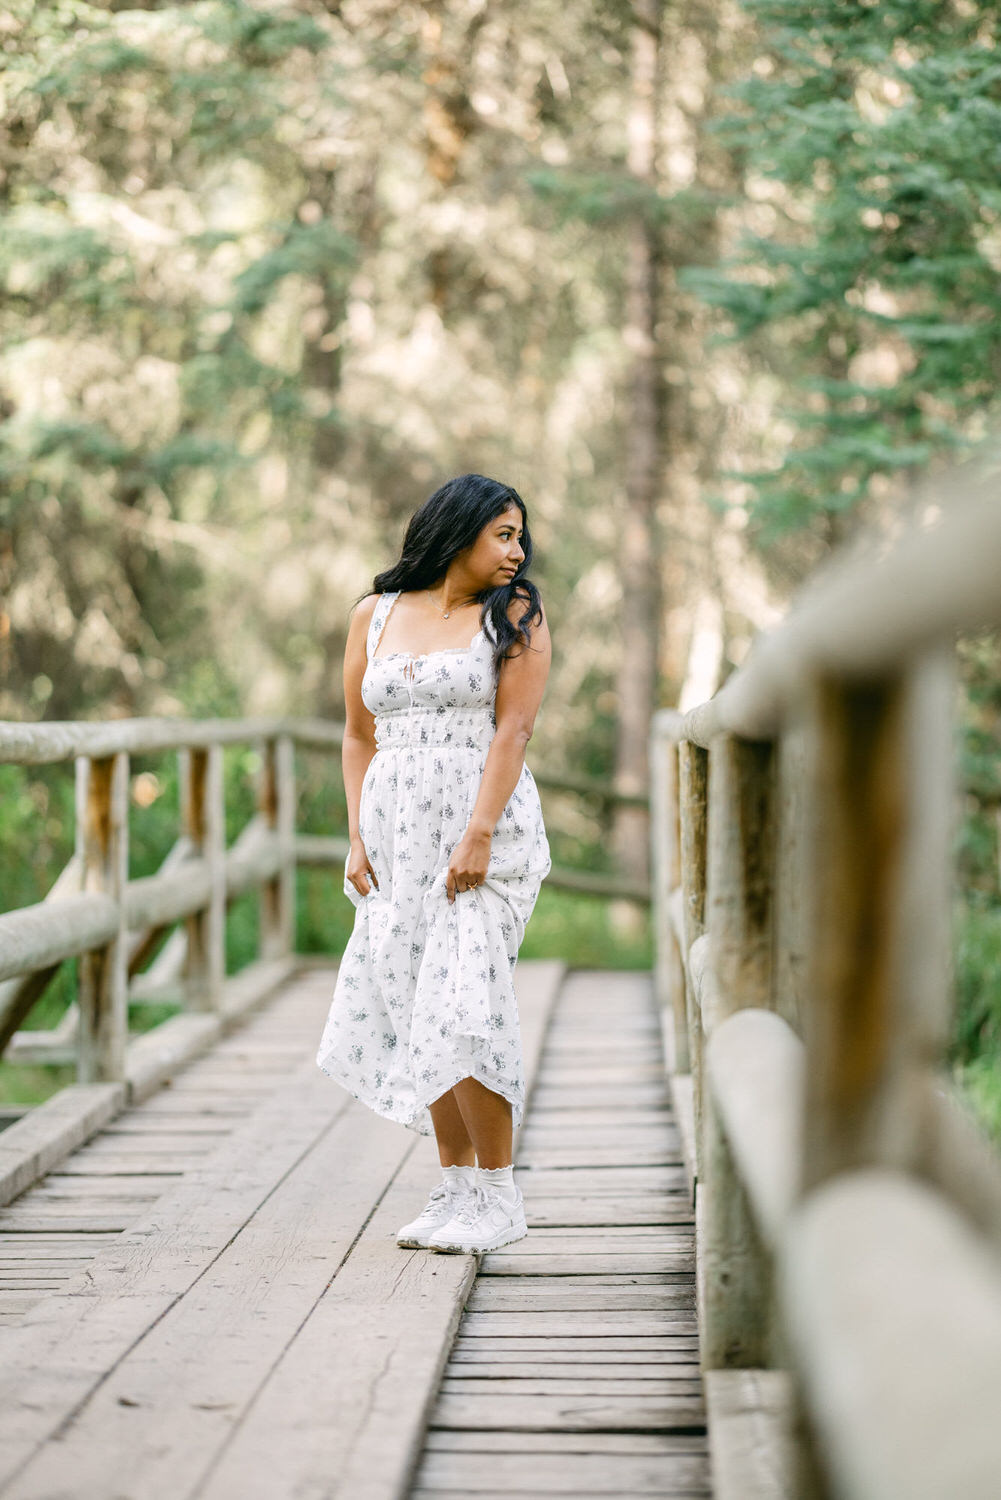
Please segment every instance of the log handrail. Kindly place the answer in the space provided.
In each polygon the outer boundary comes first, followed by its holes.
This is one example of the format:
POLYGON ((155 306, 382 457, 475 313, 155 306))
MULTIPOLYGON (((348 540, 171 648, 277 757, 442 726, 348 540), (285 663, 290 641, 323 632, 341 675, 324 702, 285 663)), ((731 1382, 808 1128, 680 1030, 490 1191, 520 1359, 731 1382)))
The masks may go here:
POLYGON ((780 624, 757 638, 744 664, 711 699, 682 715, 672 712, 673 736, 706 747, 723 732, 749 739, 773 739, 799 703, 801 683, 810 675, 827 674, 837 677, 877 678, 958 633, 1001 624, 1001 503, 996 476, 945 478, 913 503, 917 512, 932 512, 927 523, 915 522, 893 548, 873 537, 867 549, 851 548, 817 571, 780 624))
MULTIPOLYGON (((339 750, 345 727, 334 721, 274 718, 201 720, 142 718, 92 723, 77 721, 25 723, 0 720, 0 763, 48 764, 83 756, 95 759, 123 751, 133 755, 176 750, 192 750, 288 736, 302 749, 339 750)), ((650 799, 646 793, 623 792, 601 778, 537 771, 533 775, 540 786, 609 803, 647 807, 650 799)))
POLYGON ((951 742, 954 634, 1001 625, 1001 501, 982 469, 974 478, 952 476, 916 498, 912 522, 892 545, 878 538, 839 556, 814 579, 713 699, 685 714, 664 710, 652 722, 651 763, 663 784, 654 795, 654 925, 666 1054, 687 1151, 696 1216, 701 1355, 713 1448, 730 1456, 768 1432, 777 1495, 871 1499, 994 1494, 1001 1461, 995 1397, 1001 1381, 1001 1161, 956 1095, 943 1066, 949 1031, 949 865, 951 808, 956 785, 951 742), (791 1396, 783 1415, 740 1407, 732 1392, 775 1391, 780 1371, 791 1396), (969 1329, 982 1320, 984 1338, 957 1335, 948 1310, 956 1306, 969 1329), (921 1422, 934 1409, 935 1433, 921 1422))
POLYGON ((45 900, 0 915, 0 1053, 14 1040, 10 1055, 44 1060, 47 1042, 58 1057, 70 1047, 77 1061, 80 1083, 123 1082, 127 1068, 129 975, 171 927, 184 924, 170 967, 179 974, 186 1009, 224 1015, 224 914, 227 905, 243 892, 257 888, 261 903, 260 962, 291 955, 295 784, 286 722, 251 719, 232 721, 121 720, 111 724, 0 724, 0 759, 34 765, 73 758, 76 772, 76 851, 45 900), (181 824, 178 839, 156 875, 128 880, 128 779, 131 753, 177 749, 180 764, 181 824), (228 850, 224 841, 222 745, 249 740, 260 749, 258 812, 228 850), (17 1029, 63 961, 78 959, 78 1000, 70 1023, 37 1037, 17 1029))
MULTIPOLYGON (((187 1010, 218 1010, 223 990, 224 910, 239 895, 257 888, 261 904, 260 960, 277 959, 293 951, 294 880, 296 867, 336 867, 348 853, 345 838, 300 834, 295 827, 295 748, 331 754, 342 747, 343 724, 313 719, 168 720, 146 718, 97 723, 0 723, 0 762, 36 765, 75 761, 77 777, 78 850, 51 892, 35 905, 0 914, 0 1051, 40 1061, 49 1047, 55 1058, 81 1047, 89 1059, 80 1076, 87 1082, 123 1077, 129 978, 137 955, 145 956, 168 929, 182 923, 168 969, 179 978, 187 1010), (156 875, 127 880, 126 781, 132 755, 174 751, 180 756, 181 824, 177 843, 156 875), (261 755, 257 812, 228 850, 223 844, 222 748, 240 743, 256 744, 261 755), (58 1032, 37 1034, 16 1029, 63 961, 79 958, 85 999, 82 1030, 79 1007, 58 1032), (110 890, 108 835, 116 828, 119 891, 110 890)), ((554 868, 550 885, 580 894, 650 903, 648 885, 590 871, 554 868)), ((539 773, 541 786, 611 802, 646 803, 595 780, 539 773)))

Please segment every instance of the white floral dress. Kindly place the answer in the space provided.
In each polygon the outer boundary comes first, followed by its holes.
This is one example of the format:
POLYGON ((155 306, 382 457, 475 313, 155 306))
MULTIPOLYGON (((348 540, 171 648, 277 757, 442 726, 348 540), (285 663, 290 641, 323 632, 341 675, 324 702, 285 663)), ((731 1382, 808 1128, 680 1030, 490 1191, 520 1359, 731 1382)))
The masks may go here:
POLYGON ((380 595, 369 626, 362 700, 375 717, 376 752, 365 773, 360 798, 359 833, 380 884, 362 897, 345 875, 344 891, 356 908, 354 928, 343 955, 316 1060, 322 1070, 380 1114, 428 1135, 433 1130, 427 1105, 469 1075, 511 1101, 515 1126, 522 1121, 524 1077, 513 973, 526 924, 551 863, 537 787, 526 765, 493 833, 486 880, 449 903, 446 892, 447 864, 469 821, 495 725, 491 635, 481 628, 468 647, 375 655, 384 624, 400 591, 380 595))

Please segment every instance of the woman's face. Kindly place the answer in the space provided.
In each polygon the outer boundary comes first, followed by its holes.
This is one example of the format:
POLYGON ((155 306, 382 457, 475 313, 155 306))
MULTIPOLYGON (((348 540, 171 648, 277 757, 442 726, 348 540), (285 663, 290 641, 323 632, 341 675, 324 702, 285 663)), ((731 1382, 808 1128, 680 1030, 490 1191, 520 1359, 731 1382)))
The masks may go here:
POLYGON ((482 529, 473 545, 467 550, 463 560, 477 590, 497 587, 509 582, 523 561, 525 555, 520 543, 523 527, 520 508, 514 504, 495 517, 482 529))

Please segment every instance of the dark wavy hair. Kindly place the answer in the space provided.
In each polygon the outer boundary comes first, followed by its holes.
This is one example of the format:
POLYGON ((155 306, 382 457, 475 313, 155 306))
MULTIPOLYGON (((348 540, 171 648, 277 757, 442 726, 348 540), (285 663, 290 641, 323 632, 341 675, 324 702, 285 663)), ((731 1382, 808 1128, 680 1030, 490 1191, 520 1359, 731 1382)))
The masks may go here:
POLYGON ((537 586, 526 576, 534 556, 525 503, 512 487, 480 474, 464 474, 448 481, 431 495, 410 518, 398 562, 375 576, 372 588, 377 593, 426 589, 440 581, 454 557, 473 544, 484 526, 514 504, 521 512, 523 530, 520 542, 525 557, 511 581, 483 591, 477 597, 481 604, 480 621, 484 631, 490 621, 495 644, 493 655, 495 672, 514 644, 530 645, 531 625, 541 621, 541 602, 537 586), (516 625, 509 619, 508 608, 515 597, 526 605, 516 625))

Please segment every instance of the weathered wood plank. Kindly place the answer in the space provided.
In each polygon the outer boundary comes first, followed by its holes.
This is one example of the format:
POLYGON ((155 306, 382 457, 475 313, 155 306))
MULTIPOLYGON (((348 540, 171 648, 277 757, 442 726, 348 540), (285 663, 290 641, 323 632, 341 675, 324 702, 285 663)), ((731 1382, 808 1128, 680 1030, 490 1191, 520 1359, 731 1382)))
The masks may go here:
POLYGON ((211 1152, 218 1143, 220 1134, 225 1135, 228 1131, 208 1131, 196 1132, 174 1129, 153 1133, 146 1131, 116 1131, 104 1129, 76 1152, 76 1164, 113 1155, 159 1155, 172 1151, 185 1155, 211 1152))
POLYGON ((79 1163, 72 1157, 60 1164, 60 1175, 64 1180, 79 1179, 85 1182, 106 1183, 119 1179, 142 1180, 157 1179, 162 1181, 165 1188, 182 1176, 185 1169, 180 1163, 175 1167, 167 1164, 162 1158, 154 1164, 146 1165, 141 1158, 111 1156, 98 1159, 91 1158, 79 1163))
POLYGON ((590 1250, 602 1252, 624 1250, 634 1245, 647 1251, 663 1249, 691 1249, 694 1244, 694 1224, 689 1213, 689 1224, 627 1225, 540 1227, 528 1238, 505 1246, 501 1252, 505 1255, 559 1252, 565 1250, 585 1253, 590 1250))
MULTIPOLYGON (((591 1454, 559 1453, 506 1454, 497 1452, 490 1455, 489 1471, 496 1488, 490 1493, 477 1486, 476 1495, 543 1494, 583 1495, 631 1495, 690 1496, 710 1494, 706 1460, 697 1455, 673 1454, 669 1475, 660 1456, 595 1453, 591 1454)), ((479 1470, 482 1483, 483 1463, 470 1454, 435 1453, 427 1457, 418 1473, 415 1495, 454 1492, 470 1493, 479 1470)))
MULTIPOLYGON (((101 1240, 101 1236, 66 1229, 46 1235, 32 1235, 21 1231, 0 1233, 0 1249, 5 1254, 23 1253, 29 1255, 40 1254, 76 1253, 76 1247, 85 1246, 88 1257, 93 1254, 93 1245, 101 1240)), ((110 1243, 115 1237, 110 1231, 104 1237, 106 1243, 110 1243)))
POLYGON ((576 1276, 618 1275, 624 1266, 629 1268, 629 1274, 694 1274, 694 1251, 654 1254, 632 1251, 613 1253, 569 1254, 552 1255, 538 1254, 506 1255, 500 1250, 482 1258, 479 1277, 517 1277, 529 1275, 576 1276))
POLYGON ((594 1088, 619 1089, 631 1092, 633 1088, 645 1085, 652 1089, 665 1089, 663 1066, 659 1059, 641 1063, 606 1061, 597 1058, 592 1064, 581 1062, 560 1071, 560 1090, 566 1090, 594 1088))
MULTIPOLYGON (((440 1486, 430 1489, 420 1486, 410 1490, 409 1500, 439 1500, 454 1495, 457 1491, 445 1489, 440 1486)), ((519 1488, 517 1492, 518 1500, 552 1500, 552 1495, 562 1491, 544 1490, 537 1488, 525 1489, 519 1488)), ((499 1490, 475 1490, 476 1500, 510 1500, 511 1490, 499 1490)), ((673 1500, 701 1500, 708 1492, 702 1489, 693 1490, 687 1487, 682 1490, 670 1492, 673 1500)), ((468 1486, 460 1480, 459 1489, 468 1491, 468 1486)), ((607 1487, 597 1492, 605 1495, 609 1494, 607 1487)))
POLYGON ((647 1286, 652 1287, 691 1287, 694 1283, 694 1274, 691 1268, 673 1273, 658 1271, 637 1271, 627 1268, 623 1270, 621 1260, 619 1271, 593 1272, 544 1272, 533 1266, 523 1266, 521 1270, 500 1276, 479 1274, 482 1285, 509 1292, 553 1287, 647 1286))
POLYGON ((129 1137, 137 1138, 155 1135, 172 1139, 207 1139, 212 1143, 220 1136, 229 1132, 233 1127, 232 1119, 223 1117, 206 1119, 197 1114, 170 1117, 146 1115, 141 1109, 118 1117, 114 1122, 101 1131, 102 1138, 129 1137))
MULTIPOLYGON (((585 1048, 573 1030, 576 1018, 561 995, 517 1162, 531 1231, 525 1240, 485 1257, 433 1410, 428 1446, 412 1495, 505 1493, 532 1494, 708 1494, 704 1408, 694 1307, 694 1246, 690 1197, 654 1031, 656 1066, 646 1048, 605 1047, 599 1030, 585 1048), (637 1449, 617 1455, 606 1450, 617 1429, 627 1445, 645 1436, 662 1440, 671 1425, 699 1444, 699 1479, 678 1466, 679 1450, 646 1470, 615 1467, 620 1456, 635 1464, 637 1449), (657 1083, 651 1111, 634 1081, 645 1073, 657 1083), (464 1450, 436 1448, 431 1440, 465 1438, 464 1450), (432 1467, 436 1455, 453 1464, 449 1470, 432 1467), (519 1451, 528 1436, 540 1445, 519 1451), (607 1086, 628 1076, 628 1088, 607 1086), (554 1457, 548 1469, 536 1459, 554 1457)), ((616 1007, 606 994, 592 1021, 614 1035, 616 1007)), ((636 987, 654 1023, 648 979, 636 987)), ((574 994, 573 975, 563 993, 574 994)))
POLYGON ((530 1120, 525 1130, 524 1144, 531 1139, 556 1147, 567 1144, 568 1140, 578 1145, 603 1145, 612 1143, 627 1148, 635 1142, 675 1140, 680 1145, 679 1133, 669 1124, 662 1111, 635 1112, 629 1120, 614 1120, 610 1111, 587 1124, 580 1123, 580 1111, 551 1113, 544 1118, 530 1120))
POLYGON ((70 1085, 0 1133, 0 1203, 8 1203, 64 1157, 121 1109, 125 1099, 126 1085, 122 1082, 70 1085))
POLYGON ((588 1130, 631 1125, 635 1123, 654 1124, 670 1131, 675 1129, 672 1113, 666 1102, 651 1104, 640 1104, 630 1107, 583 1108, 578 1106, 547 1110, 533 1106, 526 1128, 533 1131, 546 1132, 588 1130))
POLYGON ((11 1500, 47 1492, 67 1471, 74 1475, 74 1495, 84 1500, 108 1495, 123 1460, 143 1474, 143 1494, 151 1499, 191 1492, 228 1438, 236 1422, 324 1290, 370 1214, 373 1203, 412 1147, 402 1132, 355 1102, 300 1158, 213 1261, 211 1274, 180 1298, 118 1360, 58 1442, 44 1445, 11 1486, 11 1500), (273 1272, 272 1268, 295 1267, 292 1275, 273 1272), (337 1193, 327 1190, 336 1174, 337 1193))
POLYGON ((68 1257, 54 1258, 38 1258, 31 1261, 3 1259, 0 1263, 0 1277, 4 1282, 30 1280, 38 1278, 65 1280, 71 1273, 89 1264, 90 1256, 78 1256, 73 1258, 68 1257))
POLYGON ((29 1203, 22 1205, 16 1203, 4 1212, 2 1223, 5 1228, 46 1235, 59 1228, 72 1228, 77 1234, 89 1231, 99 1234, 121 1234, 133 1221, 136 1215, 121 1207, 95 1210, 83 1205, 60 1204, 47 1210, 42 1207, 35 1208, 29 1203))
POLYGON ((705 1427, 706 1416, 703 1397, 633 1396, 623 1399, 601 1396, 454 1396, 445 1393, 439 1399, 429 1420, 432 1427, 554 1430, 561 1431, 622 1428, 632 1430, 705 1427))
MULTIPOLYGON (((462 1325, 466 1337, 507 1337, 521 1335, 538 1335, 566 1333, 567 1321, 565 1312, 529 1311, 524 1313, 470 1312, 462 1325)), ((622 1333, 627 1330, 640 1334, 652 1327, 649 1313, 625 1309, 617 1311, 580 1313, 573 1318, 573 1328, 577 1337, 622 1333)), ((672 1312, 670 1319, 662 1314, 656 1321, 656 1330, 664 1335, 696 1336, 698 1331, 695 1318, 672 1312)))
POLYGON ((591 1104, 604 1109, 612 1109, 620 1105, 632 1107, 668 1106, 671 1101, 666 1083, 638 1084, 634 1086, 580 1085, 557 1087, 542 1083, 533 1099, 533 1111, 541 1116, 549 1112, 585 1108, 591 1104))
POLYGON ((788 1372, 764 1370, 719 1370, 707 1372, 705 1387, 711 1437, 711 1464, 716 1500, 797 1500, 798 1489, 793 1448, 792 1379, 788 1372))
MULTIPOLYGON (((396 1227, 411 1215, 437 1174, 430 1141, 416 1147, 376 1210, 344 1266, 258 1392, 250 1414, 224 1452, 201 1490, 199 1500, 274 1499, 276 1494, 337 1493, 346 1497, 365 1494, 366 1500, 395 1500, 404 1487, 418 1452, 427 1414, 475 1269, 473 1258, 401 1251, 395 1244, 396 1227)), ((538 1047, 561 974, 561 966, 519 966, 516 980, 524 1034, 529 1033, 529 1056, 538 1047)))
POLYGON ((633 1287, 609 1285, 581 1285, 575 1277, 568 1284, 555 1277, 549 1285, 535 1286, 532 1279, 510 1284, 505 1280, 498 1284, 482 1282, 477 1285, 467 1304, 470 1314, 478 1312, 521 1312, 578 1311, 588 1314, 597 1312, 627 1310, 656 1311, 694 1308, 694 1286, 633 1287))
POLYGON ((604 1360, 648 1362, 652 1359, 661 1364, 689 1363, 698 1357, 698 1340, 695 1332, 686 1335, 668 1334, 605 1334, 572 1336, 555 1334, 525 1335, 467 1335, 464 1325, 453 1347, 452 1358, 458 1360, 466 1358, 474 1361, 553 1357, 560 1362, 572 1357, 576 1360, 604 1360))
POLYGON ((641 1226, 656 1227, 674 1223, 690 1223, 693 1215, 686 1196, 670 1201, 665 1195, 616 1197, 612 1195, 597 1197, 592 1201, 568 1200, 558 1198, 526 1199, 526 1215, 530 1227, 556 1227, 641 1226))
POLYGON ((546 1398, 565 1396, 596 1398, 630 1398, 634 1396, 702 1397, 702 1383, 698 1370, 693 1376, 668 1379, 662 1372, 632 1379, 628 1372, 620 1370, 600 1375, 590 1370, 585 1380, 576 1371, 570 1375, 557 1373, 558 1367, 542 1366, 536 1376, 517 1376, 509 1372, 503 1374, 492 1372, 480 1375, 446 1375, 440 1387, 441 1397, 487 1396, 500 1398, 537 1396, 546 1398))
MULTIPOLYGON (((519 1156, 520 1163, 527 1171, 534 1168, 567 1169, 621 1165, 623 1158, 623 1148, 614 1146, 600 1147, 535 1147, 526 1148, 519 1156)), ((628 1159, 636 1165, 674 1168, 674 1180, 678 1188, 684 1187, 687 1199, 687 1182, 677 1149, 669 1142, 628 1147, 628 1159)))
POLYGON ((634 1381, 667 1384, 673 1388, 690 1384, 700 1387, 701 1373, 697 1363, 679 1364, 664 1364, 651 1362, 615 1363, 610 1355, 603 1361, 567 1361, 535 1359, 479 1361, 469 1360, 456 1361, 452 1356, 442 1386, 455 1389, 459 1383, 470 1381, 486 1382, 513 1380, 535 1384, 542 1380, 585 1382, 593 1380, 599 1382, 634 1381))
MULTIPOLYGON (((104 1379, 111 1367, 195 1284, 300 1158, 348 1107, 348 1098, 331 1086, 312 1064, 268 1098, 248 1121, 219 1147, 211 1162, 184 1178, 114 1245, 104 1248, 89 1268, 65 1288, 27 1311, 24 1323, 8 1331, 0 1375, 0 1483, 27 1460, 104 1379)), ((96 1219, 91 1226, 102 1230, 117 1227, 96 1219)), ((53 1228, 36 1215, 35 1228, 53 1228)))
POLYGON ((0 1301, 0 1311, 4 1316, 5 1321, 13 1322, 15 1320, 19 1321, 25 1312, 37 1303, 38 1297, 37 1293, 26 1292, 18 1294, 6 1292, 0 1301))
POLYGON ((86 1201, 92 1204, 100 1201, 134 1199, 138 1201, 159 1196, 176 1182, 177 1173, 151 1172, 126 1176, 99 1174, 51 1174, 32 1189, 31 1202, 73 1202, 86 1201))
POLYGON ((524 1192, 541 1198, 606 1196, 611 1195, 616 1197, 677 1192, 680 1168, 670 1165, 657 1167, 587 1168, 566 1167, 550 1169, 546 1167, 527 1167, 519 1163, 519 1182, 524 1192))
POLYGON ((423 1150, 412 1154, 339 1274, 258 1391, 250 1412, 202 1487, 199 1500, 231 1500, 234 1493, 246 1497, 320 1493, 394 1495, 400 1492, 474 1267, 471 1257, 432 1257, 422 1252, 404 1252, 395 1247, 394 1230, 425 1186, 432 1161, 423 1150))
POLYGON ((172 1087, 162 1089, 134 1108, 129 1117, 120 1116, 119 1119, 132 1118, 138 1120, 165 1121, 174 1118, 190 1118, 208 1124, 216 1119, 227 1125, 246 1116, 253 1107, 240 1101, 218 1096, 214 1090, 193 1088, 181 1096, 172 1087))
POLYGON ((532 1453, 569 1453, 594 1452, 655 1455, 700 1454, 706 1453, 706 1437, 697 1433, 648 1433, 609 1432, 571 1433, 513 1431, 505 1433, 494 1430, 479 1431, 436 1429, 427 1434, 427 1452, 473 1452, 491 1454, 499 1452, 532 1453))

